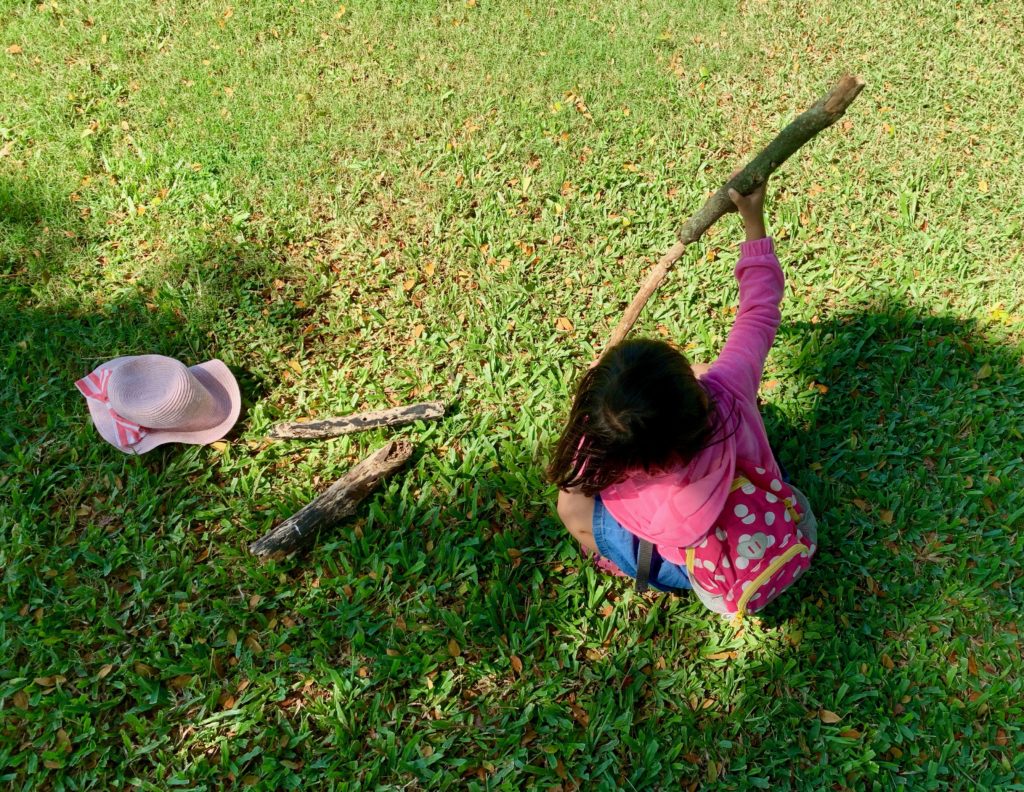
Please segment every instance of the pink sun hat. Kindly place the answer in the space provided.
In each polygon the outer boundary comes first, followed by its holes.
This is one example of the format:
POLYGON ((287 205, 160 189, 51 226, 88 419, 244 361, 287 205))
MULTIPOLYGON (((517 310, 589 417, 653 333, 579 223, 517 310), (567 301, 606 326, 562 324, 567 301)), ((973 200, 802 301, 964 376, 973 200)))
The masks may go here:
POLYGON ((142 454, 160 445, 173 442, 203 445, 221 439, 237 421, 241 406, 240 390, 236 380, 224 362, 214 359, 189 368, 176 359, 158 355, 142 355, 116 358, 103 364, 74 384, 86 398, 93 422, 102 438, 126 454, 142 454))

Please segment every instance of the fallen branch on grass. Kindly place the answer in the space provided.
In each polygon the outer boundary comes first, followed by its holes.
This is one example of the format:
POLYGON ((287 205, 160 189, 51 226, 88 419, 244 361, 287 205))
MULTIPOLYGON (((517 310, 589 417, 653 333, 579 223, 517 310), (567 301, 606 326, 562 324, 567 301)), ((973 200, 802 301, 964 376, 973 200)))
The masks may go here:
POLYGON ((249 545, 249 552, 262 558, 283 556, 300 549, 313 540, 320 531, 353 514, 358 504, 377 487, 380 480, 401 468, 410 459, 413 449, 412 444, 404 440, 393 440, 354 467, 320 496, 258 540, 249 545))
POLYGON ((445 413, 444 403, 439 402, 430 402, 417 404, 307 422, 291 422, 278 424, 269 432, 269 437, 277 439, 325 439, 381 427, 399 426, 422 420, 433 420, 443 417, 445 413))
POLYGON ((605 351, 623 340, 632 328, 644 306, 664 280, 670 268, 683 254, 686 247, 699 239, 708 228, 723 215, 733 210, 734 206, 727 192, 731 187, 745 196, 757 188, 790 156, 822 130, 839 120, 866 84, 859 76, 845 75, 832 90, 794 120, 759 154, 706 201, 702 208, 685 222, 678 234, 679 241, 662 257, 644 282, 609 339, 605 351))

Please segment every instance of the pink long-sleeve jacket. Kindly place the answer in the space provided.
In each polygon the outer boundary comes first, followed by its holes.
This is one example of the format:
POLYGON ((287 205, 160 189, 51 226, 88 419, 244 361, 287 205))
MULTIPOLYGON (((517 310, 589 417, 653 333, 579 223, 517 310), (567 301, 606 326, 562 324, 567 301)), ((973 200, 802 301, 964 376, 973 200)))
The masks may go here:
POLYGON ((686 547, 698 543, 718 521, 737 470, 760 467, 781 478, 757 405, 757 394, 767 354, 772 345, 781 317, 779 306, 783 295, 784 277, 770 237, 744 243, 734 274, 739 283, 739 306, 734 324, 721 353, 701 380, 718 413, 718 429, 707 446, 687 464, 656 474, 638 472, 600 492, 601 499, 612 516, 627 530, 655 544, 664 559, 682 565, 686 547))

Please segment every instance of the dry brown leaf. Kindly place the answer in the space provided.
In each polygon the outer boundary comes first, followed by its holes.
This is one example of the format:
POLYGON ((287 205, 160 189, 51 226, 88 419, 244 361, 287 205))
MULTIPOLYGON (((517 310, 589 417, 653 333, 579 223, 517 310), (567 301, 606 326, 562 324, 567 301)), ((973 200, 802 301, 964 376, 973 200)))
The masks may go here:
POLYGON ((238 641, 237 635, 236 631, 232 628, 230 628, 227 633, 227 643, 232 646, 236 645, 238 641))
POLYGON ((449 654, 453 657, 457 657, 461 655, 461 649, 457 641, 453 638, 454 639, 450 639, 447 646, 449 654))
POLYGON ((572 332, 574 329, 574 325, 568 318, 563 316, 556 319, 555 326, 557 330, 564 332, 572 332))
POLYGON ((436 265, 434 261, 429 261, 424 265, 423 272, 426 277, 431 277, 435 274, 436 270, 436 265))
POLYGON ((27 710, 29 706, 29 700, 27 695, 23 690, 19 690, 13 694, 13 703, 18 709, 27 710))
POLYGON ((510 656, 510 664, 513 670, 517 675, 521 675, 523 671, 523 662, 518 656, 514 654, 510 656))
POLYGON ((211 444, 211 446, 216 452, 222 453, 228 449, 228 443, 224 441, 216 441, 211 444))
POLYGON ((102 680, 111 673, 114 667, 112 664, 104 664, 99 670, 97 674, 97 679, 102 680))
POLYGON ((881 654, 880 661, 884 668, 888 670, 892 670, 895 668, 895 664, 889 655, 885 654, 881 654))
POLYGON ((852 739, 858 739, 862 736, 861 732, 855 729, 849 729, 841 732, 840 735, 842 737, 852 739))
POLYGON ((297 374, 302 374, 302 367, 299 361, 294 359, 288 361, 288 366, 297 374))
POLYGON ((181 690, 188 686, 192 680, 192 675, 186 674, 179 675, 172 678, 169 683, 170 687, 177 690, 181 690))
POLYGON ((969 673, 974 676, 978 676, 978 665, 973 655, 968 655, 967 661, 969 673))
POLYGON ((739 654, 735 651, 726 651, 724 652, 717 652, 706 656, 706 659, 717 660, 725 660, 736 659, 739 654))
POLYGON ((894 520, 894 511, 886 509, 880 512, 880 517, 883 522, 888 525, 892 524, 894 520))
POLYGON ((413 339, 417 339, 421 337, 424 333, 426 328, 424 324, 418 324, 413 327, 412 334, 413 339))
POLYGON ((245 638, 244 644, 253 654, 258 655, 262 654, 263 650, 261 646, 255 637, 250 635, 245 638))
POLYGON ((579 724, 585 728, 589 725, 589 714, 582 707, 575 703, 570 703, 569 706, 573 717, 579 724))
POLYGON ((819 709, 818 716, 822 722, 828 724, 835 724, 842 720, 841 716, 832 711, 824 709, 819 709))
POLYGON ((12 55, 22 54, 23 50, 21 46, 16 44, 12 44, 7 48, 7 52, 12 55))

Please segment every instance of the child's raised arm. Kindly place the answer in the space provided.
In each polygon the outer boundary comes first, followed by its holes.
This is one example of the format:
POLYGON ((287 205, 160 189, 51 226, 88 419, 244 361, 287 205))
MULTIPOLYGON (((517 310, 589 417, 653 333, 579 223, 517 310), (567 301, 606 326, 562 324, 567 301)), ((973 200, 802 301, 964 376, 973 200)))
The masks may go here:
POLYGON ((721 353, 707 373, 741 398, 755 401, 766 357, 774 340, 781 318, 779 307, 783 294, 784 277, 771 240, 766 234, 763 211, 765 189, 763 185, 748 196, 742 196, 732 189, 729 194, 742 218, 746 233, 746 240, 741 246, 741 256, 735 272, 739 285, 739 305, 735 321, 721 353))

